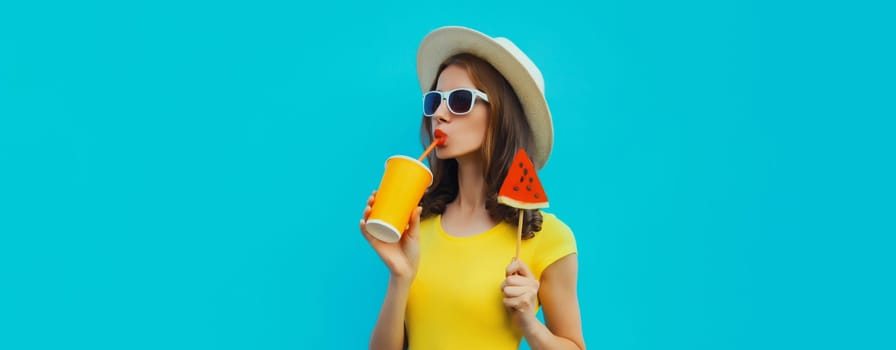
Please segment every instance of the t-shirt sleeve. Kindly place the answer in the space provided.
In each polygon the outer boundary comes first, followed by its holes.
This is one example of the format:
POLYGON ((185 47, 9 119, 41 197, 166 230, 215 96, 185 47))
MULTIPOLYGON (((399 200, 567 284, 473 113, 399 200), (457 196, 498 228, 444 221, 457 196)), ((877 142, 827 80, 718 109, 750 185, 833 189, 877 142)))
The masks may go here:
POLYGON ((538 239, 537 250, 532 268, 539 278, 542 272, 550 265, 558 260, 571 254, 577 253, 577 248, 575 239, 572 230, 564 223, 558 219, 553 214, 543 213, 542 231, 536 233, 536 237, 533 239, 538 239))

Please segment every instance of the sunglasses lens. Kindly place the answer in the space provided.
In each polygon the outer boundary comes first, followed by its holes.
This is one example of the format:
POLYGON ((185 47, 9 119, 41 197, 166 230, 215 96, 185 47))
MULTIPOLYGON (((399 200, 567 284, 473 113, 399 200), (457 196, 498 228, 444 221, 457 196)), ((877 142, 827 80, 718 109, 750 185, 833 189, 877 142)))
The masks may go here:
POLYGON ((451 110, 454 114, 465 114, 470 112, 473 106, 473 95, 471 91, 463 90, 456 90, 449 95, 448 99, 448 103, 451 110))
POLYGON ((430 116, 434 115, 441 102, 441 95, 436 92, 429 92, 424 96, 423 107, 423 112, 425 116, 430 116))

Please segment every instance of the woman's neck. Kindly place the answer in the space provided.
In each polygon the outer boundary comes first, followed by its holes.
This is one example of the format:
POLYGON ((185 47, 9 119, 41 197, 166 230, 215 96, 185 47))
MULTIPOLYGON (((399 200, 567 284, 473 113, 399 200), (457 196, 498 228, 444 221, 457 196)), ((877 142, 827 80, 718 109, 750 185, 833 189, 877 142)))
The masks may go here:
POLYGON ((486 184, 483 173, 483 164, 481 161, 467 160, 459 160, 458 165, 458 194, 454 203, 456 207, 463 216, 476 213, 485 210, 486 192, 486 184))
POLYGON ((485 205, 486 199, 487 186, 483 173, 483 164, 482 160, 458 159, 458 195, 448 206, 442 217, 442 227, 449 235, 464 237, 481 233, 486 231, 497 224, 489 215, 485 205))

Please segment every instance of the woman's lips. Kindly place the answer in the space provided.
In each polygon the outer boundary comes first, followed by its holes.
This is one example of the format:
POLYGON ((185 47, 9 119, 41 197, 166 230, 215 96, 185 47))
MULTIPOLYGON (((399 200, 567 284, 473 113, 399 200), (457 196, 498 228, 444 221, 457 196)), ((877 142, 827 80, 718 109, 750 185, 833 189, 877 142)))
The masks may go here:
POLYGON ((437 146, 444 146, 447 141, 447 136, 448 136, 445 132, 440 129, 436 129, 434 132, 434 136, 437 142, 437 146))

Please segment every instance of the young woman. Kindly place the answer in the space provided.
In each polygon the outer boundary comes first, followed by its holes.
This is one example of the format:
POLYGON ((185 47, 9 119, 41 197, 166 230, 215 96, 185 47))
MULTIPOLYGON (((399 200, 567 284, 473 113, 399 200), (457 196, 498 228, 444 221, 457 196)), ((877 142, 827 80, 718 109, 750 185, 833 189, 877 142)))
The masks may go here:
POLYGON ((371 349, 516 349, 524 336, 532 349, 585 349, 576 288, 578 270, 575 241, 571 230, 553 215, 536 210, 527 210, 524 216, 523 241, 519 258, 514 260, 519 210, 497 203, 497 194, 516 151, 522 147, 532 156, 535 166, 541 168, 549 157, 553 137, 551 117, 543 92, 541 72, 513 43, 504 38, 493 38, 468 28, 444 27, 434 31, 424 38, 418 51, 418 76, 424 93, 421 135, 424 144, 431 143, 435 129, 447 133, 447 142, 430 155, 429 160, 434 177, 433 183, 412 215, 407 231, 398 243, 385 243, 366 233, 365 224, 376 194, 370 196, 360 224, 362 233, 391 271, 385 299, 370 341, 371 349), (535 317, 539 306, 543 308, 544 324, 535 317))

